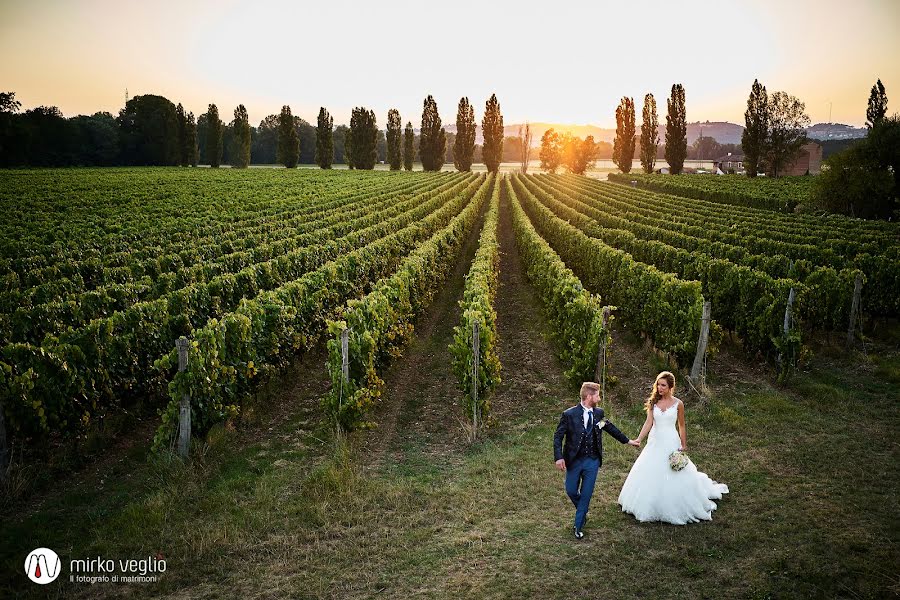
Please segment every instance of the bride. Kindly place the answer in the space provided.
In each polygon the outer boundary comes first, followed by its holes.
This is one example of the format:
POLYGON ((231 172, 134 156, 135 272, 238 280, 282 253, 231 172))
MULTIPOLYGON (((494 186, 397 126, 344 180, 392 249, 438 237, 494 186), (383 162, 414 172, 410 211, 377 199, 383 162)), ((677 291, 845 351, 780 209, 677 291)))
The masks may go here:
POLYGON ((633 514, 639 521, 662 521, 678 525, 712 519, 712 511, 718 507, 712 499, 719 499, 729 491, 727 485, 713 481, 705 473, 699 472, 691 460, 681 471, 673 471, 669 464, 669 456, 674 450, 686 451, 687 447, 683 402, 673 396, 675 385, 674 375, 666 370, 657 376, 652 393, 645 404, 647 415, 645 422, 636 441, 641 442, 649 431, 648 443, 633 465, 617 499, 623 511, 633 514))

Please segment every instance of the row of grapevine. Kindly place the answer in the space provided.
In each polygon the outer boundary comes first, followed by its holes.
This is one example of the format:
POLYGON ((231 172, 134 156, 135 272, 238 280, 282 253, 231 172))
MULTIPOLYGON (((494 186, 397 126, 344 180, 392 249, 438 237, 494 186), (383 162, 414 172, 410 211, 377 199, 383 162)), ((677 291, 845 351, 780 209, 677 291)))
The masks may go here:
POLYGON ((508 179, 503 179, 504 193, 508 199, 516 242, 529 280, 538 292, 547 313, 561 363, 567 367, 566 376, 576 380, 593 380, 599 350, 604 338, 608 347, 612 340, 609 329, 610 317, 605 328, 603 318, 604 308, 610 313, 615 307, 603 307, 600 296, 586 291, 581 282, 536 230, 525 213, 508 179))
MULTIPOLYGON (((714 303, 715 313, 720 324, 744 338, 751 334, 748 318, 758 315, 754 308, 741 305, 754 300, 759 292, 766 298, 782 298, 772 307, 783 309, 790 287, 796 288, 798 295, 796 313, 806 325, 827 330, 846 328, 849 318, 857 270, 836 271, 829 267, 816 267, 799 281, 788 278, 769 275, 767 258, 741 254, 740 248, 698 239, 658 226, 646 225, 609 213, 603 203, 597 203, 563 183, 552 187, 533 179, 528 182, 545 197, 549 196, 567 207, 563 216, 559 207, 551 207, 559 214, 589 234, 630 253, 637 259, 678 274, 681 278, 698 279, 703 283, 703 295, 714 303)), ((772 311, 770 326, 756 333, 763 346, 752 345, 747 349, 766 351, 767 340, 777 333, 781 317, 772 311)), ((788 269, 793 274, 800 274, 799 269, 788 269)), ((780 263, 775 256, 775 265, 780 263)))
POLYGON ((342 319, 329 321, 328 329, 332 336, 328 343, 328 367, 332 380, 332 392, 326 399, 326 410, 340 427, 346 430, 366 426, 365 414, 381 397, 383 384, 380 374, 393 356, 398 355, 411 336, 415 318, 423 312, 454 265, 460 258, 461 249, 476 223, 495 183, 495 175, 490 175, 469 204, 450 224, 412 252, 393 275, 378 282, 374 289, 362 299, 349 301, 342 319), (348 329, 348 367, 346 379, 343 372, 343 357, 340 333, 348 329))
MULTIPOLYGON (((268 245, 264 246, 268 252, 256 253, 243 253, 227 263, 227 270, 201 263, 169 277, 172 290, 146 300, 136 293, 126 293, 135 286, 126 286, 117 293, 86 292, 68 300, 50 302, 31 307, 19 307, 4 321, 0 314, 0 336, 8 336, 12 342, 40 343, 46 334, 61 331, 68 327, 80 327, 93 320, 128 308, 139 303, 162 299, 170 303, 183 303, 181 297, 207 293, 214 297, 211 301, 212 309, 219 302, 214 298, 225 296, 225 304, 234 305, 234 300, 257 288, 268 289, 295 278, 312 266, 323 263, 334 252, 326 241, 345 242, 357 245, 378 232, 384 221, 397 217, 404 218, 407 211, 420 211, 425 198, 465 185, 464 178, 453 178, 440 186, 431 188, 411 198, 391 198, 368 204, 343 216, 338 214, 317 228, 296 237, 289 244, 275 243, 277 250, 268 245)), ((200 306, 196 318, 204 321, 209 317, 200 306)))
MULTIPOLYGON (((798 288, 799 298, 803 298, 805 289, 796 282, 782 279, 774 279, 761 272, 701 253, 677 249, 660 241, 637 238, 632 232, 608 228, 605 223, 598 224, 597 217, 603 217, 556 189, 547 190, 536 184, 533 178, 525 177, 523 183, 536 199, 558 216, 588 235, 626 252, 641 262, 675 274, 683 279, 701 281, 703 297, 712 303, 714 317, 719 324, 739 335, 746 350, 752 353, 760 352, 774 360, 779 354, 786 306, 792 287, 798 288)), ((802 303, 798 301, 796 311, 803 312, 802 303)))
MULTIPOLYGON (((244 304, 244 298, 257 298, 257 305, 266 306, 284 296, 315 308, 313 293, 306 298, 294 296, 300 288, 292 283, 303 282, 303 289, 318 290, 321 297, 335 292, 323 286, 326 281, 338 278, 335 269, 369 254, 387 235, 397 247, 409 249, 459 211, 478 186, 477 176, 473 175, 440 192, 434 190, 388 210, 399 208, 403 211, 389 219, 378 213, 371 214, 366 227, 336 240, 323 235, 319 243, 288 256, 204 284, 189 286, 161 299, 141 303, 80 328, 46 336, 40 346, 17 342, 4 347, 0 356, 0 391, 13 432, 25 436, 38 436, 54 431, 69 433, 108 407, 135 397, 150 397, 164 389, 165 374, 153 370, 154 359, 171 353, 175 339, 244 304)), ((322 324, 323 315, 312 312, 301 325, 310 331, 316 319, 322 324)), ((366 280, 353 281, 350 287, 357 290, 366 280)), ((389 261, 394 248, 377 261, 389 261)))
MULTIPOLYGON (((584 201, 595 208, 622 218, 636 226, 642 225, 679 245, 689 249, 701 248, 712 255, 735 260, 746 260, 747 264, 775 276, 788 276, 807 283, 818 281, 825 285, 835 285, 839 287, 838 295, 822 313, 822 325, 829 321, 836 324, 847 318, 846 312, 837 307, 844 306, 848 294, 852 292, 854 273, 857 269, 865 275, 866 284, 863 289, 863 305, 868 313, 881 316, 895 316, 900 312, 900 245, 881 243, 878 254, 863 253, 846 257, 829 248, 766 237, 763 233, 759 235, 737 234, 729 226, 718 226, 703 219, 679 219, 673 216, 679 205, 670 203, 666 205, 652 193, 628 189, 615 184, 604 184, 603 188, 592 184, 589 189, 599 191, 588 196, 584 201)), ((781 236, 790 241, 792 236, 781 236)))
POLYGON ((479 241, 479 245, 467 276, 460 306, 462 310, 460 323, 454 327, 454 336, 450 348, 453 359, 453 366, 464 397, 464 416, 475 415, 474 420, 483 422, 487 418, 490 408, 490 394, 500 382, 501 367, 497 351, 497 333, 494 301, 498 290, 500 253, 498 238, 500 190, 502 185, 494 184, 489 207, 479 241), (476 357, 473 341, 475 323, 478 325, 477 381, 474 377, 476 357))
POLYGON ((701 293, 701 284, 696 281, 685 281, 634 259, 631 255, 590 236, 558 217, 534 197, 524 184, 522 178, 515 176, 512 182, 516 195, 540 235, 550 243, 564 261, 591 291, 601 294, 604 299, 617 307, 632 326, 649 337, 657 348, 672 354, 681 364, 686 364, 695 354, 701 324, 703 299, 701 293))
POLYGON ((781 223, 793 228, 800 224, 818 230, 830 231, 840 236, 858 235, 860 240, 867 240, 872 236, 896 236, 896 224, 883 221, 869 221, 835 214, 819 215, 775 212, 741 203, 723 203, 704 198, 703 187, 709 189, 713 197, 722 188, 758 188, 757 193, 761 201, 768 202, 771 195, 777 196, 792 187, 807 187, 812 184, 813 178, 786 178, 768 179, 764 178, 700 177, 690 175, 662 176, 655 175, 610 173, 609 181, 629 187, 632 181, 641 189, 680 199, 679 205, 701 210, 716 211, 748 219, 761 219, 774 224, 781 223))
MULTIPOLYGON (((190 397, 193 426, 203 433, 211 424, 239 413, 242 399, 255 388, 260 375, 269 375, 284 365, 293 353, 307 350, 318 341, 326 330, 328 321, 339 317, 345 303, 383 285, 380 280, 420 259, 421 247, 433 245, 435 235, 440 236, 471 211, 472 205, 484 194, 483 177, 473 176, 470 184, 447 203, 424 218, 416 220, 365 246, 340 255, 320 268, 280 288, 262 293, 252 300, 243 300, 237 310, 209 322, 191 334, 189 341, 187 370, 175 372, 178 361, 177 351, 173 350, 155 364, 156 369, 168 375, 170 401, 162 416, 162 421, 153 445, 158 448, 172 443, 176 431, 179 401, 186 394, 190 397)), ((448 247, 446 240, 438 249, 448 247)))

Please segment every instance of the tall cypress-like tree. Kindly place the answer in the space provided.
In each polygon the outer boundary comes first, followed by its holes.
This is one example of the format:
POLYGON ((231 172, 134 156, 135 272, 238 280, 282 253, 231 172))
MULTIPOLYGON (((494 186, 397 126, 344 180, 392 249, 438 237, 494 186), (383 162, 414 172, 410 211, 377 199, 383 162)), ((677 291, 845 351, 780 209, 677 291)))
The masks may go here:
POLYGON ((415 156, 414 139, 414 130, 411 122, 408 122, 405 128, 404 135, 404 146, 403 161, 405 170, 412 171, 415 156))
POLYGON ((483 160, 489 172, 497 173, 503 154, 503 143, 504 137, 503 118, 496 95, 492 95, 486 103, 485 113, 482 122, 482 129, 484 141, 482 152, 483 160))
POLYGON ((666 131, 665 158, 669 165, 671 174, 680 174, 683 169, 683 164, 687 154, 686 114, 685 97, 685 92, 682 84, 673 84, 671 91, 671 96, 667 101, 667 126, 666 131))
POLYGON ((356 169, 373 170, 377 158, 377 138, 378 130, 374 112, 363 107, 357 107, 352 110, 350 130, 350 140, 352 163, 356 169))
POLYGON ((885 118, 887 111, 887 104, 888 100, 886 94, 884 86, 879 78, 871 90, 866 113, 867 119, 866 128, 871 128, 880 123, 885 118))
POLYGON ((649 174, 653 172, 655 165, 659 138, 658 137, 658 118, 655 98, 651 92, 645 95, 642 117, 642 121, 640 147, 640 159, 644 172, 649 174))
POLYGON ((747 108, 745 112, 745 128, 742 134, 741 143, 744 157, 743 166, 748 177, 755 177, 763 167, 763 162, 767 152, 767 141, 769 129, 769 106, 766 88, 755 79, 747 103, 747 108))
POLYGON ((616 136, 613 149, 613 160, 623 173, 629 173, 632 167, 635 144, 635 111, 633 98, 623 97, 616 111, 616 136))
POLYGON ((321 107, 317 119, 315 160, 319 167, 323 169, 331 169, 334 158, 333 119, 329 112, 323 107, 321 107))
POLYGON ((215 104, 210 104, 208 108, 207 117, 206 146, 206 154, 210 167, 216 168, 220 166, 223 152, 223 132, 224 126, 219 116, 218 110, 215 104))
POLYGON ((386 138, 387 148, 387 159, 390 166, 390 170, 400 170, 402 165, 402 150, 401 146, 402 128, 402 121, 398 110, 394 109, 390 109, 388 113, 386 138))
POLYGON ((471 105, 467 97, 462 97, 459 103, 456 124, 457 129, 453 149, 454 166, 461 172, 466 172, 471 171, 471 166, 473 162, 476 133, 476 124, 474 114, 474 109, 471 105))
POLYGON ((186 119, 184 145, 182 151, 187 160, 187 164, 191 166, 196 167, 199 161, 199 151, 197 130, 197 126, 193 112, 188 112, 186 119))
POLYGON ((187 117, 181 102, 176 107, 177 130, 178 142, 178 166, 188 166, 188 148, 186 143, 187 127, 187 117))
POLYGON ((278 137, 276 153, 276 160, 287 168, 291 169, 296 167, 299 159, 299 137, 296 130, 293 116, 289 105, 284 105, 279 115, 278 122, 278 137))
POLYGON ((234 154, 232 162, 232 166, 238 168, 245 168, 249 166, 251 157, 251 130, 249 122, 249 116, 245 106, 241 104, 234 110, 234 121, 232 125, 234 140, 234 154))
POLYGON ((423 109, 420 136, 419 152, 424 171, 439 171, 443 165, 445 159, 446 145, 446 135, 444 130, 441 126, 441 121, 436 103, 432 95, 428 95, 423 104, 423 109))

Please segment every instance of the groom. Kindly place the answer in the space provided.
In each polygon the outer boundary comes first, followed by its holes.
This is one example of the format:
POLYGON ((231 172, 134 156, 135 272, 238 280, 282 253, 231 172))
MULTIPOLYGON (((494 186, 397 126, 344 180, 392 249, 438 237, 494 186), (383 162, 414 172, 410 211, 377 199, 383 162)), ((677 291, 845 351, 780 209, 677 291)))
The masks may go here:
POLYGON ((582 531, 599 469, 602 463, 602 429, 622 443, 638 447, 640 443, 627 437, 609 421, 605 420, 603 410, 595 407, 599 401, 599 384, 592 382, 584 382, 580 389, 581 403, 563 412, 554 437, 554 452, 557 469, 566 472, 566 492, 576 508, 574 527, 575 539, 582 539, 584 535, 582 531))

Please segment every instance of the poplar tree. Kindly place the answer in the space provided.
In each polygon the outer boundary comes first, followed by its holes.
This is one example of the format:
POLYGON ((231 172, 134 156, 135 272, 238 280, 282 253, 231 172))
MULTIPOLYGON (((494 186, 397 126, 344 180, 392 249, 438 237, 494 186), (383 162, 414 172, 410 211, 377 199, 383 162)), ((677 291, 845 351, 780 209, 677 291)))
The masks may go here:
POLYGON ((299 138, 295 126, 294 120, 289 105, 284 105, 281 110, 278 120, 278 138, 276 152, 276 160, 287 168, 291 169, 296 167, 299 159, 299 138))
POLYGON ((415 156, 414 139, 414 131, 411 122, 408 122, 404 132, 404 148, 403 161, 405 170, 412 171, 415 156))
POLYGON ((350 142, 352 162, 355 169, 372 170, 377 159, 377 137, 378 131, 374 112, 363 107, 357 107, 352 110, 350 130, 350 142))
POLYGON ((453 149, 454 166, 461 172, 466 172, 471 171, 471 166, 473 161, 476 131, 476 124, 474 114, 474 110, 467 97, 463 97, 459 102, 456 120, 456 125, 457 129, 453 149))
POLYGON ((193 113, 189 112, 186 117, 185 136, 183 141, 184 145, 182 151, 187 160, 187 164, 191 166, 196 167, 199 161, 199 149, 197 137, 197 125, 193 113))
POLYGON ((887 111, 887 98, 885 88, 879 78, 871 90, 867 110, 867 121, 866 126, 871 129, 882 121, 886 115, 887 111))
POLYGON ((640 150, 640 159, 644 172, 648 174, 654 172, 658 143, 658 119, 655 98, 651 92, 645 95, 642 119, 640 150))
POLYGON ((315 160, 319 167, 323 169, 331 169, 332 163, 334 159, 333 119, 325 107, 321 107, 317 119, 315 160))
POLYGON ((616 136, 613 149, 613 160, 623 173, 630 173, 634 153, 635 139, 635 112, 633 99, 629 97, 623 97, 616 111, 616 136))
POLYGON ((667 126, 666 131, 665 158, 669 165, 671 174, 680 174, 683 169, 683 164, 687 154, 686 112, 685 101, 685 92, 682 84, 673 84, 671 91, 671 96, 667 101, 667 126))
POLYGON ((215 104, 208 105, 207 120, 206 143, 206 156, 211 168, 219 168, 223 152, 223 124, 219 116, 218 110, 215 104))
POLYGON ((441 126, 441 121, 436 103, 432 95, 428 95, 424 101, 421 125, 419 152, 424 171, 439 171, 443 165, 445 159, 446 145, 446 135, 444 130, 441 126))
POLYGON ((394 109, 390 109, 388 113, 386 138, 387 146, 387 158, 391 171, 400 170, 402 165, 402 151, 401 147, 402 127, 402 121, 398 110, 394 109))
POLYGON ((747 177, 755 177, 763 167, 763 161, 767 151, 766 147, 769 128, 769 106, 766 88, 755 79, 747 103, 747 108, 745 112, 745 128, 742 134, 741 143, 744 156, 743 164, 747 177))
POLYGON ((485 113, 482 122, 482 129, 484 140, 482 154, 484 162, 489 172, 497 173, 502 159, 503 142, 504 136, 503 117, 500 111, 500 106, 495 94, 494 93, 486 103, 485 113))
POLYGON ((251 157, 251 132, 248 113, 245 107, 241 104, 234 110, 234 121, 232 125, 235 151, 232 166, 238 168, 245 168, 249 166, 251 157))
POLYGON ((178 158, 177 164, 180 166, 185 166, 188 164, 187 149, 185 141, 186 136, 187 120, 184 108, 180 102, 176 107, 177 132, 178 158))

